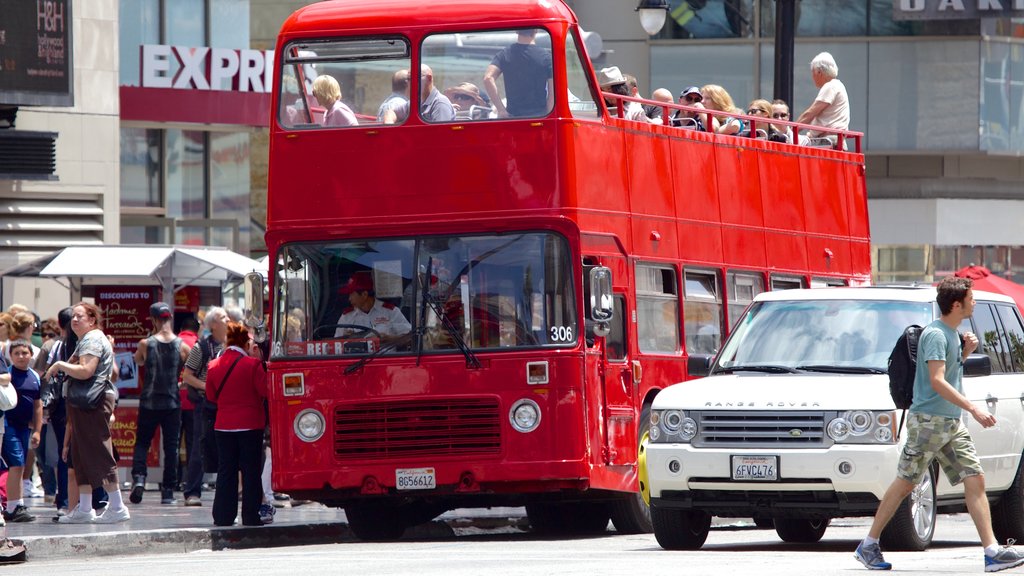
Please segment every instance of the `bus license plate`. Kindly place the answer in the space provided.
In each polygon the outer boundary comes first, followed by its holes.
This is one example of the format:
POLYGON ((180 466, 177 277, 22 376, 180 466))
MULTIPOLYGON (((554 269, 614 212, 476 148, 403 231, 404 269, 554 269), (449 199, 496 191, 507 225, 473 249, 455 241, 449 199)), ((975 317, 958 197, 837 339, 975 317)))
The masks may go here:
POLYGON ((435 468, 429 468, 401 469, 396 469, 396 488, 399 490, 424 490, 436 488, 435 468))
POLYGON ((778 475, 777 456, 731 456, 732 470, 732 480, 774 481, 778 480, 778 475))

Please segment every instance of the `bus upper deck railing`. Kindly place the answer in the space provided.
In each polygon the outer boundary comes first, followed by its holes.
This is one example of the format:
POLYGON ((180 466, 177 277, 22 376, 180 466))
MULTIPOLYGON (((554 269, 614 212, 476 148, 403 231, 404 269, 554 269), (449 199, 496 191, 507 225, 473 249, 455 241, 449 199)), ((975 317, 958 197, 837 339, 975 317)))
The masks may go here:
MULTIPOLYGON (((846 140, 853 140, 855 153, 861 154, 863 133, 804 124, 794 122, 726 112, 674 103, 663 102, 606 92, 601 93, 606 100, 614 100, 622 102, 634 102, 646 107, 653 106, 662 108, 661 125, 671 126, 674 120, 671 116, 673 110, 700 115, 703 119, 703 131, 714 132, 711 117, 739 119, 748 124, 750 128, 739 137, 760 138, 758 132, 762 130, 767 137, 766 128, 770 125, 788 127, 792 129, 794 142, 789 144, 818 147, 827 147, 840 151, 847 151, 846 140), (801 130, 829 135, 823 137, 799 136, 801 130), (835 136, 834 140, 828 136, 835 136)), ((613 116, 626 120, 626 105, 617 105, 613 111, 613 116)), ((681 129, 695 129, 699 126, 695 125, 679 127, 681 129)))

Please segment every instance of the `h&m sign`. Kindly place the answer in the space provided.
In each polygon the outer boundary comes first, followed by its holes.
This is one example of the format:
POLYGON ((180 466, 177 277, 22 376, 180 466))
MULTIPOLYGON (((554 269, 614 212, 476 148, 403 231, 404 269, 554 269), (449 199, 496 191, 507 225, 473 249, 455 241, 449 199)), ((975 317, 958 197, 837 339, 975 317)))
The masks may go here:
POLYGON ((1024 17, 1024 0, 893 0, 893 20, 932 20, 1024 17))

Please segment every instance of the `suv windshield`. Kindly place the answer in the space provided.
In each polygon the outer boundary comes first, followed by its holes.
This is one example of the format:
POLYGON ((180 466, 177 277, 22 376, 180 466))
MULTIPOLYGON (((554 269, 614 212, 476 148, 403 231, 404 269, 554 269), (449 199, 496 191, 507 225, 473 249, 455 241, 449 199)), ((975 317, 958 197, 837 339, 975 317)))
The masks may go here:
POLYGON ((933 303, 871 300, 816 300, 812 301, 767 301, 754 303, 735 328, 717 361, 714 372, 754 369, 771 373, 793 368, 816 370, 862 369, 866 371, 886 371, 888 358, 896 341, 909 324, 927 325, 934 318, 933 303))
POLYGON ((463 354, 458 339, 475 351, 575 344, 578 336, 571 261, 565 238, 553 233, 536 232, 499 235, 447 236, 285 245, 280 251, 276 268, 277 289, 273 354, 278 357, 365 355, 393 345, 385 354, 441 353, 463 354), (437 305, 424 307, 424 295, 437 305))

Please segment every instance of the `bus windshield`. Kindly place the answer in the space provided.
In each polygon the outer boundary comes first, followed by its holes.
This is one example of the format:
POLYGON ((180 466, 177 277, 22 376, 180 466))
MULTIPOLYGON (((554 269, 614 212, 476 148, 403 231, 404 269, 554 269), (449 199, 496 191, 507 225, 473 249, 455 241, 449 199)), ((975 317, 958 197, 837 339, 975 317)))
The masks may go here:
POLYGON ((475 351, 575 345, 578 335, 571 261, 566 240, 555 233, 529 232, 512 234, 468 236, 436 236, 323 243, 296 243, 283 246, 278 256, 274 355, 280 357, 364 356, 389 346, 386 354, 459 353, 458 339, 475 351))
POLYGON ((897 340, 905 328, 911 324, 926 325, 934 318, 932 303, 873 300, 827 300, 797 301, 757 301, 741 319, 720 355, 713 372, 753 369, 768 371, 783 369, 860 369, 873 372, 886 371, 888 358, 897 340))

